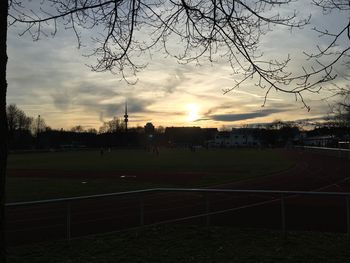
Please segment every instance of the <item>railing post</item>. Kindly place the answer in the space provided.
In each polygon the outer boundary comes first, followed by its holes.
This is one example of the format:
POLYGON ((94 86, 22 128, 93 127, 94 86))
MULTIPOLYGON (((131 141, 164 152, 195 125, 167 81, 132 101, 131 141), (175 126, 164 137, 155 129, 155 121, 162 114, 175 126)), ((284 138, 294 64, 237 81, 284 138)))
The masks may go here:
POLYGON ((207 192, 205 192, 205 202, 206 218, 206 226, 209 227, 210 225, 210 214, 209 216, 210 210, 210 206, 209 193, 207 192))
POLYGON ((140 226, 143 226, 144 224, 144 198, 142 192, 139 196, 139 202, 140 214, 139 212, 140 220, 140 226))
POLYGON ((281 221, 282 233, 283 239, 286 239, 286 224, 285 207, 285 200, 283 192, 281 195, 281 221))
POLYGON ((67 205, 66 210, 67 208, 66 217, 66 237, 69 242, 71 238, 71 202, 67 202, 67 205))
POLYGON ((346 211, 347 209, 346 213, 347 217, 346 215, 347 225, 347 234, 349 241, 350 239, 350 197, 348 196, 346 196, 346 211))

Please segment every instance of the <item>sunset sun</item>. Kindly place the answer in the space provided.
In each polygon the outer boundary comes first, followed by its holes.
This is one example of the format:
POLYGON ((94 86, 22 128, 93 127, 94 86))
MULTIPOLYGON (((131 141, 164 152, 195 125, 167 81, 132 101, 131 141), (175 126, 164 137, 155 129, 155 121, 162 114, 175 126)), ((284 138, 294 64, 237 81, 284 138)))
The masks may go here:
POLYGON ((192 122, 198 119, 199 118, 198 113, 198 105, 194 104, 188 104, 186 105, 187 111, 187 118, 186 118, 188 122, 192 122))

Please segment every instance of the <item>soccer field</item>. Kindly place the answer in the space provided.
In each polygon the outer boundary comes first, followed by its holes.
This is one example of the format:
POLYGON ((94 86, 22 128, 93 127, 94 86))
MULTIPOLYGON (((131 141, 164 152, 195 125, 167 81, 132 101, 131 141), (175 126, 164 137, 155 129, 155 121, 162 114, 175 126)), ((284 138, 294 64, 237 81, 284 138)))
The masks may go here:
POLYGON ((83 151, 13 154, 9 155, 7 186, 7 201, 29 200, 101 193, 158 187, 204 187, 262 176, 287 169, 293 165, 291 161, 278 154, 276 150, 236 149, 202 149, 192 152, 187 149, 160 149, 159 155, 143 150, 117 150, 107 151, 101 156, 100 151, 83 151))

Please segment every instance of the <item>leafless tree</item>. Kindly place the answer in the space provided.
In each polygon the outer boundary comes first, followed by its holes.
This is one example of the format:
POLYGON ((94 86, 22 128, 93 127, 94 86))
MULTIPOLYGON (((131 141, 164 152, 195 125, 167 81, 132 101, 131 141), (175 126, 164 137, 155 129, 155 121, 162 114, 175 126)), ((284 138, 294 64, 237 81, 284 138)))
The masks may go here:
MULTIPOLYGON (((334 69, 337 65, 341 64, 349 70, 350 64, 350 17, 344 20, 343 25, 337 29, 322 28, 316 27, 312 28, 322 37, 328 39, 328 45, 322 46, 317 46, 317 51, 314 53, 305 53, 309 60, 314 60, 321 66, 320 70, 312 73, 318 75, 320 71, 327 72, 333 75, 332 78, 336 77, 337 73, 334 69)), ((323 10, 324 15, 328 15, 332 13, 336 13, 339 14, 344 13, 348 15, 350 11, 350 1, 346 0, 313 0, 313 4, 323 10)), ((350 96, 350 85, 340 86, 334 84, 333 95, 340 95, 343 99, 350 96)), ((342 76, 348 80, 349 80, 350 76, 342 76)))
POLYGON ((85 132, 85 131, 84 127, 80 125, 77 125, 73 127, 69 130, 73 132, 80 133, 85 132))
POLYGON ((31 130, 33 135, 38 136, 39 136, 40 133, 47 130, 48 126, 46 123, 45 119, 41 116, 39 115, 38 117, 34 118, 31 126, 31 130))
MULTIPOLYGON (((314 54, 305 53, 309 60, 315 60, 319 65, 320 63, 322 71, 333 72, 334 78, 337 73, 334 69, 339 64, 348 70, 350 67, 350 18, 348 15, 348 19, 345 19, 343 25, 336 29, 332 29, 315 27, 313 29, 323 38, 327 38, 329 44, 325 46, 317 46, 317 50, 314 54)), ((346 84, 341 86, 333 83, 332 96, 337 96, 337 102, 331 105, 331 115, 327 123, 333 126, 337 126, 348 127, 350 119, 350 85, 346 84)), ((322 9, 323 13, 326 15, 333 13, 341 14, 342 13, 349 14, 350 10, 350 1, 346 0, 313 0, 314 5, 322 9)), ((342 76, 347 83, 350 79, 350 75, 346 74, 345 76, 342 76)))
POLYGON ((12 104, 11 104, 7 106, 6 110, 8 125, 9 133, 12 133, 17 129, 18 123, 17 124, 18 115, 20 111, 16 105, 12 104))
MULTIPOLYGON (((293 94, 303 101, 303 92, 309 91, 314 92, 319 91, 319 82, 309 83, 310 73, 293 77, 285 68, 290 60, 288 56, 281 60, 264 59, 262 52, 259 48, 260 38, 275 26, 281 26, 289 29, 302 27, 308 23, 309 19, 297 19, 295 10, 284 16, 279 14, 280 8, 289 4, 293 0, 237 0, 233 1, 223 0, 83 0, 64 1, 60 0, 50 0, 42 1, 42 5, 28 12, 28 7, 22 2, 13 0, 9 15, 10 25, 15 25, 21 23, 27 26, 20 34, 30 34, 34 40, 39 40, 42 36, 55 35, 62 21, 66 29, 73 30, 79 47, 85 43, 83 37, 87 29, 93 36, 93 49, 91 55, 97 56, 97 63, 91 66, 94 71, 104 71, 108 70, 114 73, 121 73, 123 78, 129 81, 133 81, 133 76, 146 65, 140 61, 140 56, 151 51, 156 52, 161 49, 167 54, 177 58, 179 62, 184 63, 195 62, 200 63, 205 59, 211 62, 220 60, 230 64, 236 77, 231 88, 224 90, 225 94, 238 87, 249 78, 255 80, 258 86, 266 90, 266 97, 272 89, 293 94)), ((327 73, 321 81, 329 80, 331 76, 327 73)))
POLYGON ((33 118, 26 116, 26 115, 23 110, 19 109, 15 104, 12 104, 8 105, 6 110, 7 114, 8 125, 9 133, 12 134, 17 130, 28 130, 29 132, 32 122, 33 122, 33 118))
POLYGON ((112 133, 121 132, 125 131, 125 127, 124 122, 120 119, 115 117, 110 121, 104 122, 104 124, 100 127, 99 132, 100 133, 112 133))
POLYGON ((343 100, 333 105, 332 104, 330 115, 328 118, 327 122, 333 127, 350 127, 350 96, 346 96, 343 100))
POLYGON ((86 133, 97 134, 97 130, 94 128, 89 128, 85 131, 88 132, 86 133))

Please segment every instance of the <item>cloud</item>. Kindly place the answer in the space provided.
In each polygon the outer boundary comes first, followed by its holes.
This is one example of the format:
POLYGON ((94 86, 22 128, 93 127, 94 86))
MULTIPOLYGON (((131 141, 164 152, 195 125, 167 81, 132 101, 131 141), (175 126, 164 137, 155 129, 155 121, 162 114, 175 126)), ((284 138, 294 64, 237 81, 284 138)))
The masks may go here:
POLYGON ((167 93, 172 93, 187 79, 182 70, 178 69, 176 69, 175 74, 170 75, 165 81, 165 82, 162 88, 167 93))
POLYGON ((88 94, 101 97, 103 98, 115 96, 121 94, 113 90, 104 83, 94 83, 84 82, 84 81, 80 83, 78 89, 76 89, 76 93, 81 94, 81 95, 88 94))
POLYGON ((247 113, 229 114, 217 114, 209 116, 212 120, 226 122, 232 122, 246 120, 264 117, 271 115, 271 114, 283 112, 285 110, 273 109, 264 109, 264 110, 247 113))
POLYGON ((99 117, 99 121, 103 123, 105 120, 104 121, 104 116, 103 112, 100 112, 99 117))
POLYGON ((207 116, 212 114, 218 111, 221 111, 227 109, 232 109, 232 103, 228 103, 226 104, 222 104, 218 106, 210 108, 204 115, 207 116))
POLYGON ((72 103, 72 97, 68 94, 67 90, 62 90, 64 91, 58 91, 52 95, 53 102, 55 107, 61 110, 67 110, 72 103))
MULTIPOLYGON (((92 106, 101 111, 99 113, 100 118, 98 119, 105 121, 105 118, 121 117, 124 115, 125 109, 125 101, 126 101, 125 97, 121 97, 119 102, 114 103, 102 104, 94 104, 96 105, 92 106)), ((147 112, 151 112, 148 110, 148 106, 152 104, 153 100, 134 98, 136 97, 127 97, 127 101, 128 113, 131 117, 132 115, 140 113, 147 114, 147 112)), ((87 107, 91 110, 91 105, 87 107)))
POLYGON ((172 69, 169 67, 164 67, 165 62, 161 65, 152 65, 145 71, 140 73, 140 77, 138 82, 135 86, 131 87, 134 90, 140 92, 140 91, 144 94, 150 93, 152 97, 157 96, 160 100, 172 94, 177 92, 182 85, 191 80, 189 76, 191 71, 191 68, 187 66, 182 66, 178 68, 172 69))
MULTIPOLYGON (((127 98, 131 122, 153 121, 155 125, 187 125, 185 105, 189 103, 196 103, 201 110, 198 122, 207 127, 217 125, 217 122, 238 122, 244 120, 267 122, 276 117, 286 120, 312 118, 325 115, 329 110, 325 103, 317 102, 313 94, 304 96, 306 100, 311 99, 311 112, 307 113, 300 104, 291 102, 295 98, 285 94, 271 92, 264 108, 260 107, 264 100, 265 91, 255 87, 253 82, 248 82, 239 89, 225 95, 221 94, 223 89, 231 87, 239 76, 233 75, 232 69, 224 57, 214 63, 207 63, 205 57, 201 61, 201 67, 195 64, 179 65, 174 58, 165 57, 160 51, 152 55, 152 59, 142 58, 148 65, 147 69, 138 73, 139 83, 130 87, 117 76, 107 73, 93 73, 84 64, 95 64, 96 57, 87 58, 80 55, 86 51, 76 49, 76 40, 70 31, 60 30, 55 39, 47 38, 35 43, 28 37, 18 37, 16 28, 10 27, 8 33, 8 52, 9 56, 8 71, 8 102, 18 104, 30 116, 41 115, 54 127, 70 127, 78 124, 96 127, 103 121, 109 120, 115 116, 121 118, 124 114, 124 103, 127 98)), ((325 38, 319 38, 311 29, 289 32, 284 28, 276 27, 262 39, 261 46, 267 58, 285 57, 290 51, 294 62, 291 66, 290 70, 300 70, 305 57, 301 53, 306 49, 314 49, 315 43, 323 44, 325 38), (282 45, 280 39, 287 39, 282 45)), ((326 16, 314 14, 315 23, 322 23, 329 28, 344 24, 343 17, 326 16)), ((316 8, 295 8, 306 13, 315 12, 316 8)), ((347 73, 344 68, 337 68, 341 76, 347 73)), ((304 6, 303 0, 295 3, 304 6)), ((346 85, 346 80, 341 80, 341 84, 346 85)))

